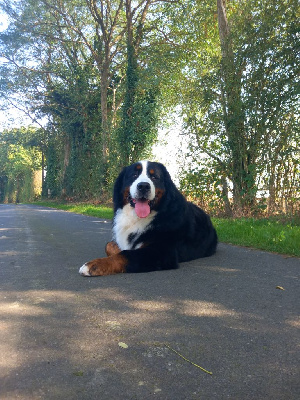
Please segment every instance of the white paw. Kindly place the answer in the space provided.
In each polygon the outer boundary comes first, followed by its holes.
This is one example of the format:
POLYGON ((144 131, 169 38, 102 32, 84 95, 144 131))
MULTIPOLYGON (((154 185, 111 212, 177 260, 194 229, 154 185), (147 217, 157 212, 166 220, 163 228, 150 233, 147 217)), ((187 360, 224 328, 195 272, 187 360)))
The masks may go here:
POLYGON ((89 273, 89 268, 88 270, 87 264, 85 264, 79 269, 79 273, 84 276, 92 276, 89 273))

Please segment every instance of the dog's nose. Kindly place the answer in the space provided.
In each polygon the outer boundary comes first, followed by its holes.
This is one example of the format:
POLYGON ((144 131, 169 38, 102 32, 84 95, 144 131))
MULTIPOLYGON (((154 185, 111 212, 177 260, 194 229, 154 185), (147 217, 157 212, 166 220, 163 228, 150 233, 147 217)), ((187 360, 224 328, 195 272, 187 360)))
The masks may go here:
POLYGON ((138 182, 137 188, 140 192, 144 193, 148 191, 150 191, 150 184, 147 182, 140 182, 139 184, 138 182))

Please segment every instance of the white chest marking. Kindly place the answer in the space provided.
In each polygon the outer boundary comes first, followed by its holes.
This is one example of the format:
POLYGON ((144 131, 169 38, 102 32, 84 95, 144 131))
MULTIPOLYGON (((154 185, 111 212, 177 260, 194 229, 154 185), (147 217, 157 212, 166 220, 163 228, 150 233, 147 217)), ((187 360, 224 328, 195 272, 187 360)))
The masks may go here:
MULTIPOLYGON (((152 210, 148 217, 144 218, 139 218, 136 214, 135 209, 128 204, 121 209, 117 210, 114 220, 113 233, 113 239, 118 245, 121 250, 127 250, 132 249, 132 243, 128 243, 128 237, 131 233, 135 235, 134 241, 143 233, 149 229, 152 222, 157 212, 152 210)), ((135 247, 138 248, 139 246, 135 247)))

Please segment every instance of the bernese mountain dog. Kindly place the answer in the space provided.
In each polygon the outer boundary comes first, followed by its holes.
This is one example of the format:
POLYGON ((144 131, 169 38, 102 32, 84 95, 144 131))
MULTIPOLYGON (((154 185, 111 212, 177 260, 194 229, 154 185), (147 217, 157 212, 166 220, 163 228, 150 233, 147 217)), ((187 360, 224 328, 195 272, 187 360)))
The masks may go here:
POLYGON ((121 273, 133 273, 172 269, 178 268, 180 262, 188 261, 203 257, 210 256, 215 253, 217 245, 217 235, 209 216, 201 209, 192 203, 188 202, 176 187, 165 167, 161 163, 146 161, 140 161, 123 169, 115 182, 113 196, 114 208, 113 231, 113 240, 106 245, 106 251, 107 257, 93 260, 86 263, 80 268, 79 273, 84 276, 100 276, 121 273))

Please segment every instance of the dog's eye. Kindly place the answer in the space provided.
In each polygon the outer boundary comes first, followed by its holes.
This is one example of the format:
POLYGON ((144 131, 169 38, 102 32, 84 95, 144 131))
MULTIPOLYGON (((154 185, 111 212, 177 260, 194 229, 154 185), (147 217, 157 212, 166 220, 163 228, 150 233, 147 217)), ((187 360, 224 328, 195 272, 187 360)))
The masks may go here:
POLYGON ((156 180, 158 178, 153 174, 149 177, 153 180, 156 180))

